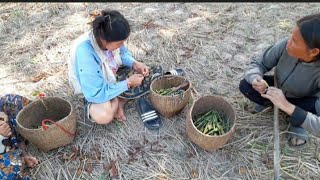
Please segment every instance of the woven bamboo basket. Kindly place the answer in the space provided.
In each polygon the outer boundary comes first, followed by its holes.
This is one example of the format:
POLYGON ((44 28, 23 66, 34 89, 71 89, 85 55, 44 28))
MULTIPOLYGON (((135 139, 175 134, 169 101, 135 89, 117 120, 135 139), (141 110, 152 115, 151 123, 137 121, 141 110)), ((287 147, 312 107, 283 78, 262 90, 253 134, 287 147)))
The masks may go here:
POLYGON ((67 145, 73 141, 76 130, 76 115, 71 103, 65 100, 58 97, 47 97, 47 98, 33 102, 25 107, 18 113, 17 118, 17 127, 19 133, 30 142, 41 150, 46 152, 52 149, 67 145), (44 119, 49 119, 55 122, 55 124, 48 125, 48 129, 45 130, 41 128, 41 124, 44 119))
POLYGON ((180 113, 187 104, 189 101, 191 94, 191 83, 185 77, 179 76, 169 75, 165 75, 153 81, 150 86, 150 100, 155 109, 162 115, 167 118, 170 118, 179 113, 180 113), (180 94, 172 96, 162 96, 157 93, 156 94, 156 90, 167 88, 176 87, 182 84, 186 80, 189 84, 181 96, 180 94))
POLYGON ((221 96, 207 95, 200 98, 193 102, 193 104, 189 110, 187 115, 186 130, 188 138, 194 143, 203 149, 208 151, 212 151, 217 149, 224 145, 231 138, 235 131, 235 127, 236 117, 233 109, 231 105, 225 100, 221 96), (231 126, 230 130, 223 135, 215 136, 211 136, 203 133, 196 128, 194 124, 192 119, 195 115, 207 112, 213 109, 219 111, 225 114, 226 119, 228 119, 231 126))

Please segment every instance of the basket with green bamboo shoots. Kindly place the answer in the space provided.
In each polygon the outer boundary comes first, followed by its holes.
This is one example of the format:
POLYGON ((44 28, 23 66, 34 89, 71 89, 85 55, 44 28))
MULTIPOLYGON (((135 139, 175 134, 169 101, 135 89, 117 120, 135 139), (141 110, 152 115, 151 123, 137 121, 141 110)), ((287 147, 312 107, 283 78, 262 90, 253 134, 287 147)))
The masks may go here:
POLYGON ((150 86, 150 100, 152 104, 159 113, 164 116, 168 118, 172 117, 177 114, 181 112, 184 107, 186 106, 189 101, 191 94, 191 84, 187 78, 180 76, 169 75, 165 75, 153 81, 150 86))
POLYGON ((183 94, 184 90, 183 89, 175 90, 175 87, 170 87, 172 88, 164 88, 157 90, 155 90, 155 92, 162 96, 171 96, 181 94, 183 94))
POLYGON ((224 114, 215 110, 211 110, 208 112, 199 114, 194 117, 194 124, 198 130, 205 134, 213 136, 216 136, 224 134, 224 133, 229 131, 230 127, 228 120, 225 120, 224 114))
POLYGON ((231 138, 234 133, 235 129, 235 125, 236 117, 233 109, 231 105, 225 100, 222 97, 213 95, 207 95, 201 97, 194 101, 187 115, 186 129, 188 138, 194 143, 205 150, 212 151, 221 147, 231 138))

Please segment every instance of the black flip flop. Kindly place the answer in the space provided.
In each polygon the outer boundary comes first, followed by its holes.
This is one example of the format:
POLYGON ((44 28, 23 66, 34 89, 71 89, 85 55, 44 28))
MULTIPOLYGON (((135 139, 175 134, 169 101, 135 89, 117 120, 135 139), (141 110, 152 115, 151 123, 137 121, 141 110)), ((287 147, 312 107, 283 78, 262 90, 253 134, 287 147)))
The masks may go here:
POLYGON ((137 99, 137 103, 138 111, 140 115, 140 117, 146 128, 154 130, 155 129, 159 129, 162 124, 162 122, 160 118, 158 113, 147 100, 141 97, 142 98, 137 99))
MULTIPOLYGON (((120 98, 127 99, 136 99, 148 93, 149 93, 150 87, 151 82, 162 74, 163 74, 162 66, 155 66, 151 65, 150 68, 149 76, 144 78, 141 85, 134 88, 130 89, 119 95, 120 98)), ((123 80, 127 78, 131 73, 132 75, 134 71, 132 69, 125 67, 120 67, 117 73, 117 79, 119 80, 123 80)))

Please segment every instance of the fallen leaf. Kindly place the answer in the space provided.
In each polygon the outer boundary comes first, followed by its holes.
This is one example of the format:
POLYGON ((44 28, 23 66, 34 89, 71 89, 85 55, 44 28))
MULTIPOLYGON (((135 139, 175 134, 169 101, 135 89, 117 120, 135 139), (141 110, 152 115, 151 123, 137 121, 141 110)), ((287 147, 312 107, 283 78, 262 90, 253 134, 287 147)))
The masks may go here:
POLYGON ((143 137, 144 139, 143 143, 146 144, 150 143, 149 142, 146 138, 145 136, 143 137))
POLYGON ((80 176, 82 172, 81 167, 78 167, 76 171, 77 176, 80 176))
POLYGON ((159 144, 159 141, 155 141, 150 143, 152 144, 150 145, 155 145, 159 144))
POLYGON ((187 158, 189 158, 189 159, 195 156, 192 154, 193 153, 189 151, 187 154, 187 158))
POLYGON ((199 175, 197 170, 192 170, 191 174, 191 178, 198 178, 198 174, 199 175))
POLYGON ((194 49, 195 48, 183 47, 181 48, 185 51, 193 51, 194 49))
POLYGON ((188 59, 188 58, 192 57, 194 49, 195 48, 183 47, 181 48, 184 50, 184 54, 180 55, 183 57, 188 59))
POLYGON ((129 157, 127 164, 131 164, 133 162, 137 161, 138 159, 134 157, 129 157))
POLYGON ((98 146, 96 145, 94 145, 93 150, 94 148, 95 156, 96 160, 100 160, 101 158, 101 153, 98 146))
POLYGON ((101 15, 101 12, 99 10, 95 10, 89 13, 89 22, 88 20, 87 24, 91 24, 97 16, 101 15))
POLYGON ((264 154, 262 158, 262 161, 267 167, 268 168, 270 169, 273 168, 273 161, 269 156, 268 154, 264 154))
POLYGON ((164 149, 158 148, 151 148, 153 149, 149 149, 153 152, 157 152, 158 153, 162 151, 164 149))
POLYGON ((48 73, 44 72, 40 72, 39 74, 33 77, 31 77, 31 81, 34 82, 38 82, 43 79, 45 79, 50 75, 48 73))
POLYGON ((159 27, 159 25, 155 24, 154 24, 152 19, 149 20, 149 21, 143 24, 144 28, 148 29, 153 28, 159 27))
POLYGON ((106 172, 110 171, 112 167, 112 164, 110 163, 105 163, 104 165, 103 163, 103 168, 105 171, 106 172))
POLYGON ((195 13, 191 13, 189 16, 189 18, 199 17, 199 15, 195 13))
POLYGON ((168 180, 169 179, 166 174, 160 174, 156 176, 157 180, 168 180))
POLYGON ((247 168, 244 167, 240 167, 239 172, 240 175, 242 175, 247 172, 247 168))
POLYGON ((94 169, 92 165, 88 164, 85 168, 85 171, 89 173, 92 173, 94 169))
POLYGON ((101 13, 100 11, 96 9, 97 10, 93 10, 93 11, 89 13, 90 16, 94 18, 102 14, 101 13))
POLYGON ((135 158, 137 154, 137 151, 128 150, 129 160, 128 158, 128 163, 129 165, 132 161, 133 162, 137 160, 137 158, 135 158))
POLYGON ((111 163, 111 169, 110 176, 114 178, 117 177, 118 177, 118 170, 116 166, 116 161, 112 160, 111 163))

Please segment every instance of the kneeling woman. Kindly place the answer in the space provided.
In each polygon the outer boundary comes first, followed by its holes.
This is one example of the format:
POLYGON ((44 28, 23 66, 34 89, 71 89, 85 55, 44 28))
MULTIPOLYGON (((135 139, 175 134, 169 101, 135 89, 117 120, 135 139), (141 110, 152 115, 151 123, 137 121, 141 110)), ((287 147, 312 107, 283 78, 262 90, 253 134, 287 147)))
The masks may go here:
POLYGON ((69 81, 74 90, 75 94, 83 94, 87 102, 86 105, 86 109, 88 117, 98 124, 108 124, 115 118, 119 120, 125 120, 124 110, 123 108, 126 100, 118 97, 121 94, 129 89, 140 85, 145 77, 149 75, 149 67, 142 63, 135 60, 124 45, 124 43, 130 35, 130 27, 126 19, 117 11, 102 11, 100 16, 96 17, 92 24, 92 29, 77 39, 73 47, 71 54, 71 60, 69 64, 69 81), (116 74, 120 64, 134 69, 137 73, 132 75, 125 80, 117 82, 116 79, 116 74))
POLYGON ((256 103, 256 110, 261 111, 272 104, 290 115, 289 142, 292 146, 302 145, 307 142, 307 135, 305 129, 318 136, 320 136, 320 72, 320 14, 315 14, 304 17, 297 21, 297 25, 293 30, 290 38, 284 38, 271 47, 267 48, 260 58, 253 60, 250 64, 248 69, 245 74, 245 79, 241 81, 239 86, 240 90, 247 98, 256 103), (273 87, 273 77, 263 75, 275 66, 275 73, 279 88, 271 87, 267 87, 266 83, 273 87))

